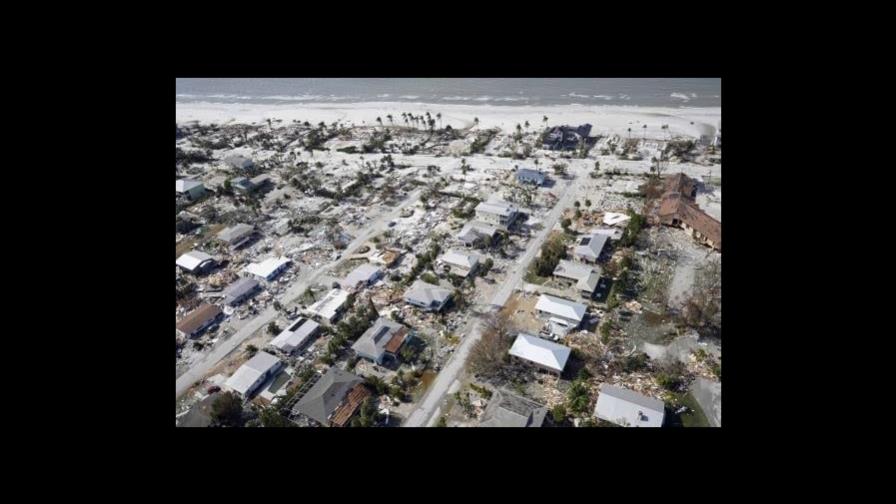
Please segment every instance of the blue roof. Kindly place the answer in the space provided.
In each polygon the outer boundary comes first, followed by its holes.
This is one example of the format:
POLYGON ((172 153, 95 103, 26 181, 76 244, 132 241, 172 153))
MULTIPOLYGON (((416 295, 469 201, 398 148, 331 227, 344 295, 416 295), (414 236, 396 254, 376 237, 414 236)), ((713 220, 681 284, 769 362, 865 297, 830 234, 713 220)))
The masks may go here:
POLYGON ((523 180, 536 181, 540 183, 545 180, 545 176, 542 172, 524 168, 520 168, 517 173, 517 180, 523 180))

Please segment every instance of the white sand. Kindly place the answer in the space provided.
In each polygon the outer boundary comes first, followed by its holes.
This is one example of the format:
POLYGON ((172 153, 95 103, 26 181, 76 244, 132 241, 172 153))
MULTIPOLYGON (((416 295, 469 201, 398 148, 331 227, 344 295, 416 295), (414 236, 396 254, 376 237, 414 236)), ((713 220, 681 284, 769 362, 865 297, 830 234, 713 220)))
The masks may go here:
POLYGON ((657 107, 564 105, 560 106, 514 106, 458 105, 388 102, 375 102, 344 104, 227 104, 199 102, 201 103, 176 104, 176 122, 181 123, 192 121, 204 123, 264 123, 268 118, 284 120, 281 125, 297 120, 314 124, 323 121, 329 124, 336 121, 377 126, 376 118, 381 117, 384 125, 388 125, 387 115, 392 114, 395 125, 403 126, 402 111, 424 116, 427 111, 434 117, 437 112, 442 114, 441 126, 450 125, 454 128, 466 128, 474 125, 473 117, 478 117, 480 128, 497 127, 509 132, 528 120, 532 131, 543 127, 543 117, 547 116, 549 125, 577 125, 587 123, 593 124, 592 135, 627 134, 630 127, 633 137, 666 138, 667 132, 660 127, 668 124, 668 134, 698 137, 702 134, 712 135, 721 119, 721 108, 661 108, 657 107), (642 127, 647 124, 646 132, 642 127))

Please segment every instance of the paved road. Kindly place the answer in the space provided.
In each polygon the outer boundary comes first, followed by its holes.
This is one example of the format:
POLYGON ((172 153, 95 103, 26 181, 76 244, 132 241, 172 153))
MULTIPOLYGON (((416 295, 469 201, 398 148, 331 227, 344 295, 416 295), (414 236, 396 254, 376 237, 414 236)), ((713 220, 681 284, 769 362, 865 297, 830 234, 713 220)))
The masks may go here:
MULTIPOLYGON (((473 346, 482 336, 482 320, 478 316, 468 324, 467 335, 434 380, 429 390, 421 401, 419 406, 409 416, 403 427, 413 427, 432 426, 437 420, 437 413, 449 388, 461 374, 473 346)), ((491 302, 491 306, 503 306, 514 290, 519 286, 529 264, 536 254, 558 220, 564 209, 570 206, 580 186, 573 180, 568 181, 563 193, 553 209, 543 221, 544 228, 529 244, 524 254, 516 264, 501 287, 495 293, 491 302), (577 190, 570 190, 575 185, 577 190)))
MULTIPOLYGON (((278 312, 270 306, 253 319, 249 321, 228 339, 222 342, 201 360, 195 363, 183 374, 176 379, 176 398, 179 397, 195 383, 200 380, 215 366, 223 359, 258 330, 277 318, 278 312)), ((285 307, 300 297, 308 286, 314 284, 321 275, 344 261, 377 233, 385 229, 388 222, 397 217, 404 208, 416 202, 423 189, 418 189, 413 192, 399 205, 370 224, 366 231, 357 236, 348 246, 339 260, 313 270, 307 269, 300 275, 298 280, 288 287, 284 293, 279 296, 279 302, 285 307)))

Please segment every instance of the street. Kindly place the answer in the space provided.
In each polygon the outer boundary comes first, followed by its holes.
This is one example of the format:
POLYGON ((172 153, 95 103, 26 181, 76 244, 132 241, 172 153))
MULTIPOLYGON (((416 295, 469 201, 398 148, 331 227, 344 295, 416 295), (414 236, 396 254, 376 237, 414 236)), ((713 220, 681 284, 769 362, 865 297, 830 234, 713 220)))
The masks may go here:
MULTIPOLYGON (((473 320, 468 333, 444 367, 440 371, 418 407, 408 418, 402 427, 415 427, 430 426, 438 420, 434 412, 438 411, 449 388, 460 375, 463 370, 472 347, 482 336, 482 319, 478 317, 473 320)), ((570 191, 575 178, 567 181, 566 187, 554 207, 543 222, 543 228, 536 238, 530 242, 525 252, 500 288, 496 291, 489 306, 503 306, 516 288, 519 286, 528 266, 559 219, 563 209, 567 208, 578 191, 570 191)))

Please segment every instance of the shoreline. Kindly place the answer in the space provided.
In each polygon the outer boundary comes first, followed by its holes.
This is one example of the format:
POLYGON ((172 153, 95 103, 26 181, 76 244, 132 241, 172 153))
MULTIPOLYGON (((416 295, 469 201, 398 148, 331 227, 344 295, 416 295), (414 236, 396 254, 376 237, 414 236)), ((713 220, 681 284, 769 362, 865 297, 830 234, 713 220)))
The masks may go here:
POLYGON ((353 122, 357 126, 379 126, 375 119, 380 116, 384 126, 390 126, 386 116, 392 113, 394 126, 405 126, 400 113, 407 112, 422 116, 429 111, 435 119, 435 113, 442 113, 441 124, 436 124, 436 128, 450 125, 457 130, 474 127, 474 117, 479 119, 478 128, 498 128, 506 132, 529 121, 529 129, 539 130, 544 126, 543 117, 548 116, 548 126, 567 125, 592 124, 592 134, 613 134, 626 135, 630 127, 632 136, 669 134, 698 137, 702 134, 712 135, 721 119, 721 107, 657 107, 629 105, 563 105, 541 106, 534 105, 440 104, 417 102, 385 102, 270 104, 199 102, 176 103, 176 122, 180 124, 191 122, 227 124, 263 124, 268 119, 290 122, 294 120, 312 122, 353 122), (668 124, 668 131, 661 128, 663 124, 668 124))

